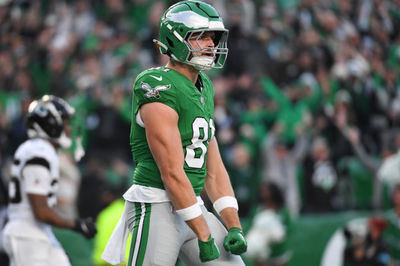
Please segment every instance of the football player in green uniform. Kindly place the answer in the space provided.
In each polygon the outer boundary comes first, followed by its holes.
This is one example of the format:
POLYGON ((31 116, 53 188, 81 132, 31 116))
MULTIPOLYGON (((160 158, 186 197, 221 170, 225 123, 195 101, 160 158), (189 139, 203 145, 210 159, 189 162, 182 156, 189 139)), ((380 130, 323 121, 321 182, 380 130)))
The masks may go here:
POLYGON ((160 20, 160 40, 154 40, 162 54, 168 55, 170 59, 166 66, 146 70, 137 77, 134 85, 132 119, 130 141, 136 166, 134 177, 134 183, 124 195, 126 201, 124 213, 111 238, 103 254, 103 259, 114 264, 120 263, 123 258, 123 253, 117 254, 116 249, 124 249, 124 242, 128 231, 133 232, 128 265, 153 265, 174 266, 179 257, 186 265, 245 265, 239 255, 246 251, 247 245, 243 235, 238 215, 238 205, 226 170, 221 159, 215 135, 214 116, 214 89, 209 77, 200 71, 223 67, 228 51, 226 42, 228 33, 217 11, 211 5, 198 1, 181 1, 167 9, 160 20), (222 218, 228 231, 217 218, 205 208, 199 195, 205 189, 216 211, 222 218))

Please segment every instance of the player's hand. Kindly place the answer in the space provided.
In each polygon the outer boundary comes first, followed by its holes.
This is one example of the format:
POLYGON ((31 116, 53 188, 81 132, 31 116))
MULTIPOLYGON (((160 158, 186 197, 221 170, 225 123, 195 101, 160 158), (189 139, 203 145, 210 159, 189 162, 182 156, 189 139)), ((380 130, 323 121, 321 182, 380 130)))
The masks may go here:
POLYGON ((230 228, 227 235, 224 240, 224 246, 225 250, 234 254, 239 255, 247 251, 247 243, 243 235, 243 233, 241 229, 237 227, 233 227, 231 228, 230 228))
POLYGON ((75 225, 73 229, 73 230, 79 233, 80 233, 87 238, 93 238, 97 232, 95 225, 92 219, 92 218, 79 218, 75 221, 75 225))
POLYGON ((200 258, 201 262, 205 262, 210 261, 216 259, 220 256, 220 252, 216 244, 215 243, 214 238, 210 237, 212 236, 210 235, 208 240, 206 241, 202 241, 198 240, 198 242, 200 253, 200 258))

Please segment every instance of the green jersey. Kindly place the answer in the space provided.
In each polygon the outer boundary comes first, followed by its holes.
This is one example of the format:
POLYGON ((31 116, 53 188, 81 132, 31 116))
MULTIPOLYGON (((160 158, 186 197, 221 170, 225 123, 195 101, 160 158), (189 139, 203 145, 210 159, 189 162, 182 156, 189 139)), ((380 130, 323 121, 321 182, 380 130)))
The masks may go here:
POLYGON ((147 70, 138 75, 134 85, 132 104, 132 115, 130 141, 132 153, 136 166, 134 177, 134 184, 164 189, 159 170, 149 148, 146 137, 144 125, 138 112, 140 107, 144 104, 154 102, 159 102, 167 105, 176 111, 179 117, 178 126, 181 137, 182 146, 176 148, 182 148, 184 152, 184 170, 193 187, 197 196, 200 194, 204 186, 206 171, 205 164, 207 156, 208 143, 214 135, 215 129, 213 120, 214 106, 214 88, 209 78, 203 73, 199 74, 199 89, 185 76, 178 72, 166 67, 160 67, 147 70))

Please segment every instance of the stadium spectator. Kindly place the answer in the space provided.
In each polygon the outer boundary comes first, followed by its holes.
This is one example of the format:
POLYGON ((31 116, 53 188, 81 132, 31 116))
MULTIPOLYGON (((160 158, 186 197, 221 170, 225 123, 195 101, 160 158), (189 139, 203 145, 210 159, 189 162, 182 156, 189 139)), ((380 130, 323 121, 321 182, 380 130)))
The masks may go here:
POLYGON ((389 187, 391 191, 392 190, 396 187, 396 185, 400 183, 400 160, 399 156, 400 148, 400 133, 397 133, 397 134, 394 141, 396 149, 395 153, 387 157, 383 160, 381 165, 378 170, 378 177, 381 181, 383 183, 389 187))
POLYGON ((400 226, 399 222, 400 216, 400 185, 397 185, 393 190, 391 194, 392 204, 393 204, 393 208, 389 210, 385 213, 385 217, 387 222, 387 227, 384 233, 383 237, 386 242, 388 246, 391 257, 391 265, 395 265, 395 266, 400 264, 400 245, 399 247, 400 239, 400 226))
MULTIPOLYGON (((379 210, 383 208, 384 194, 383 196, 384 189, 387 185, 378 174, 378 172, 386 158, 390 156, 395 152, 393 148, 390 144, 384 144, 381 151, 381 156, 372 156, 368 154, 360 139, 360 134, 359 130, 355 127, 351 127, 342 130, 345 137, 349 140, 355 153, 357 157, 364 166, 372 175, 374 179, 373 182, 373 193, 372 202, 371 206, 373 206, 375 210, 379 210)), ((392 140, 388 140, 385 142, 391 143, 394 141, 392 140)), ((389 139, 393 139, 393 137, 389 139)))
POLYGON ((358 126, 356 112, 352 109, 353 101, 351 96, 349 92, 342 89, 337 92, 335 96, 333 105, 328 104, 328 105, 324 107, 324 115, 328 118, 328 122, 327 131, 325 136, 331 148, 330 156, 334 164, 338 164, 340 160, 344 157, 349 156, 353 156, 354 154, 350 144, 349 140, 345 137, 344 132, 348 127, 358 126))
POLYGON ((298 165, 304 158, 307 152, 308 141, 304 130, 298 130, 298 141, 290 148, 290 143, 286 138, 281 135, 283 129, 281 124, 277 123, 269 133, 264 142, 262 150, 263 172, 263 180, 270 182, 278 186, 285 198, 285 205, 288 207, 293 218, 298 216, 302 204, 299 189, 299 185, 297 181, 297 169, 298 165))
POLYGON ((367 235, 362 237, 353 235, 351 231, 345 229, 345 234, 348 244, 344 251, 344 264, 350 266, 380 266, 389 265, 390 259, 388 248, 382 237, 385 230, 387 226, 387 222, 383 219, 374 217, 370 217, 367 222, 368 224, 367 235))
POLYGON ((254 201, 254 195, 253 191, 257 190, 259 181, 257 180, 256 171, 255 167, 251 163, 251 152, 249 148, 246 144, 242 143, 237 143, 233 148, 231 154, 231 158, 227 162, 226 166, 229 173, 233 188, 238 202, 241 207, 238 214, 242 217, 246 217, 253 205, 254 201))
POLYGON ((260 189, 260 194, 261 202, 257 208, 256 213, 252 220, 253 220, 252 225, 246 235, 246 239, 248 240, 249 248, 246 256, 258 266, 283 266, 288 262, 291 256, 291 253, 288 249, 286 241, 290 228, 291 221, 289 212, 288 211, 284 204, 284 199, 283 195, 278 187, 272 183, 262 182, 260 189))
POLYGON ((304 188, 304 199, 303 208, 304 212, 321 213, 333 212, 338 209, 338 192, 337 190, 339 181, 339 177, 334 165, 330 157, 330 149, 325 139, 319 136, 312 140, 310 156, 305 159, 304 164, 304 171, 303 173, 305 181, 304 188))

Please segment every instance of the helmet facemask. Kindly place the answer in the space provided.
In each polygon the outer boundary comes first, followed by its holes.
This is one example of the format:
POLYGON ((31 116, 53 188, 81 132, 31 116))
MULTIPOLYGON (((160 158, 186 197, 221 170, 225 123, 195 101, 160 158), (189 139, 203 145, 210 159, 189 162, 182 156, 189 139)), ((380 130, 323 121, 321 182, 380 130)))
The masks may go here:
POLYGON ((195 30, 197 31, 190 31, 185 38, 185 42, 188 47, 189 51, 188 58, 186 59, 186 63, 191 65, 200 70, 208 70, 212 68, 222 68, 225 62, 227 55, 228 51, 227 44, 227 38, 228 32, 226 31, 195 30), (213 39, 214 47, 202 47, 199 41, 202 39, 203 35, 208 32, 213 32, 215 35, 213 39), (197 49, 192 45, 192 41, 196 43, 197 49))

